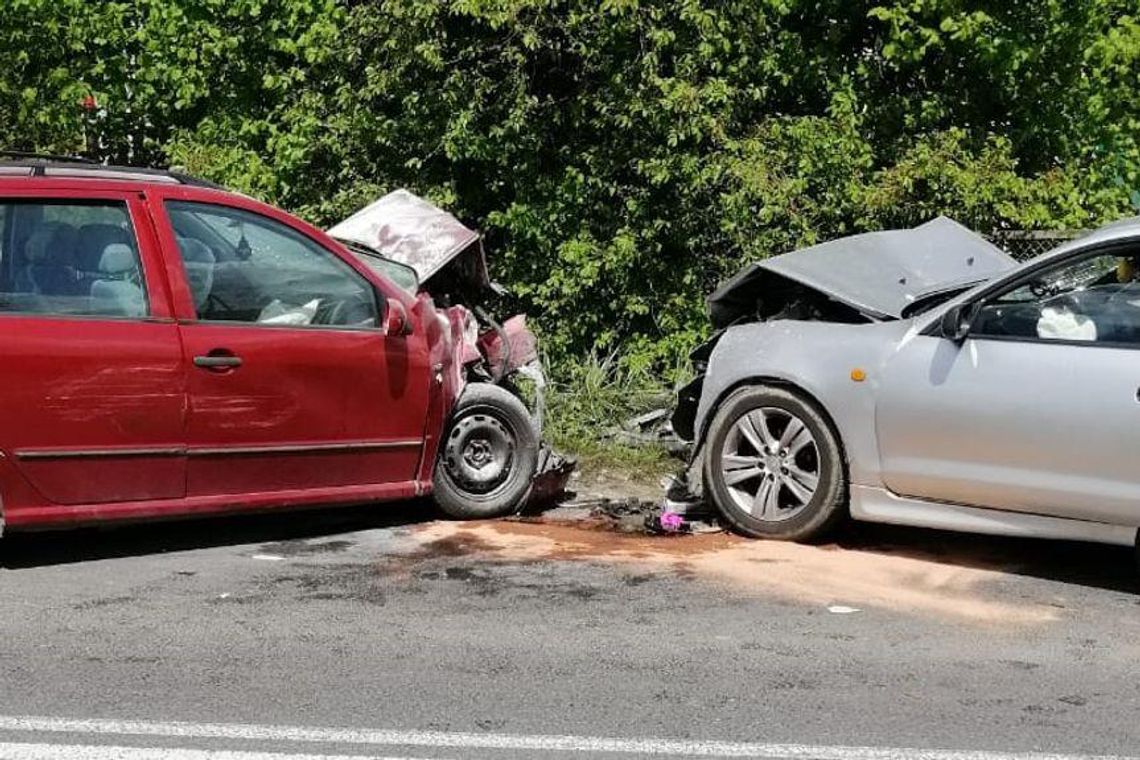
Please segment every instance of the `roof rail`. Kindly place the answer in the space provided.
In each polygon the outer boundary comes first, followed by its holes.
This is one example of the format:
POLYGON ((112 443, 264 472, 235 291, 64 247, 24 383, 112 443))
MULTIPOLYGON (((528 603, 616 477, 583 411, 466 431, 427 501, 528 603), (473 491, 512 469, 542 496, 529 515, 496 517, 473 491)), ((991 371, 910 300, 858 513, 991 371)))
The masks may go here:
POLYGON ((0 151, 0 163, 7 161, 13 165, 29 167, 32 175, 37 177, 52 176, 80 177, 95 176, 102 178, 114 177, 126 181, 167 181, 189 186, 222 190, 226 188, 212 182, 171 169, 146 167, 133 167, 106 165, 90 159, 81 157, 16 151, 0 151))

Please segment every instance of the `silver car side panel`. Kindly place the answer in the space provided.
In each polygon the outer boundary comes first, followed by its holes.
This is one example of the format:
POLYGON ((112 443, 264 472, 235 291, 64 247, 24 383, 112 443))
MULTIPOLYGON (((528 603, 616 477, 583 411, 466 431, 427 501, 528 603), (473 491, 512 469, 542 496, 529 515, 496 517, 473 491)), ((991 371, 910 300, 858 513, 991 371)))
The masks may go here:
POLYGON ((1118 510, 1105 514, 1087 513, 1083 516, 1115 523, 1041 516, 1048 507, 1041 503, 1012 505, 1022 512, 956 505, 895 495, 885 487, 877 437, 877 397, 882 379, 899 352, 917 348, 910 343, 921 338, 917 326, 906 321, 852 325, 814 322, 778 321, 740 325, 729 329, 712 353, 697 416, 698 441, 703 441, 717 403, 735 387, 760 380, 773 380, 797 387, 817 400, 835 424, 846 454, 852 495, 851 510, 856 519, 956 530, 1128 544, 1135 539, 1137 516, 1118 510), (853 382, 850 372, 857 367, 867 374, 865 382, 853 382))
POLYGON ((864 486, 852 486, 850 490, 850 507, 853 518, 868 521, 994 535, 1085 541, 1130 546, 1135 543, 1137 528, 1109 524, 979 508, 900 497, 883 488, 864 486))
POLYGON ((895 493, 924 499, 1125 525, 1140 526, 1140 479, 1135 450, 1140 413, 1136 398, 1140 372, 1140 351, 1095 344, 1070 344, 1042 341, 968 339, 959 345, 943 338, 917 336, 887 367, 876 403, 876 428, 883 485, 895 493))

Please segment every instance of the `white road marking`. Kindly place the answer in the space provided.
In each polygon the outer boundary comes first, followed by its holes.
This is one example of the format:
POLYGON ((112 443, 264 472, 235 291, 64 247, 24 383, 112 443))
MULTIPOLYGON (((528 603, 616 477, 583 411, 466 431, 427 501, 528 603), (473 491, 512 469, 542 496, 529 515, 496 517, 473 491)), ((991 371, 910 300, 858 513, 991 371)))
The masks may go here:
MULTIPOLYGON (((0 731, 39 733, 164 737, 365 746, 476 749, 481 750, 658 755, 679 757, 756 758, 768 760, 1140 760, 1140 757, 1100 756, 1081 754, 996 752, 983 751, 827 746, 709 741, 688 741, 568 736, 275 726, 262 725, 58 718, 27 716, 0 716, 0 731)), ((158 756, 182 760, 198 756, 158 756)), ((152 752, 168 751, 157 747, 152 752)), ((291 760, 297 756, 283 755, 291 760)))
POLYGON ((0 760, 417 760, 413 758, 343 755, 284 754, 280 753, 222 750, 94 745, 68 745, 0 742, 0 760))

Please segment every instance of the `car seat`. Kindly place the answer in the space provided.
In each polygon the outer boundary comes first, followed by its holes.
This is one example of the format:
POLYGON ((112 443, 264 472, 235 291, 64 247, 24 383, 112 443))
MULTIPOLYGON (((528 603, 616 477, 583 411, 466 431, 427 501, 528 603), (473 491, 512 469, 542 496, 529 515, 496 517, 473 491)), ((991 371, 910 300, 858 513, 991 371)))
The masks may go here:
POLYGON ((88 292, 94 280, 99 279, 101 258, 108 246, 114 244, 125 244, 134 249, 132 235, 127 229, 113 224, 101 223, 85 224, 79 228, 75 254, 80 281, 83 285, 83 291, 88 292))
POLYGON ((100 259, 99 266, 100 278, 92 282, 90 294, 94 313, 122 316, 143 316, 146 310, 146 300, 142 287, 138 284, 139 272, 137 260, 133 250, 128 245, 118 243, 107 246, 100 259))

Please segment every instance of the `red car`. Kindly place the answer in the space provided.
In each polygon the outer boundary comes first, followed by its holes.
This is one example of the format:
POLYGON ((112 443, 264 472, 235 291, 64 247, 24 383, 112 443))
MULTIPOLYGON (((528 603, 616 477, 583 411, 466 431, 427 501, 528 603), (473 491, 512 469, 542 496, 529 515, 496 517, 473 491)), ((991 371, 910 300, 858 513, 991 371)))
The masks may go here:
POLYGON ((513 391, 518 373, 534 363, 533 339, 518 318, 501 327, 450 292, 431 294, 416 276, 356 240, 352 248, 276 208, 177 173, 38 159, 0 161, 0 360, 5 378, 0 398, 0 495, 4 528, 15 529, 246 510, 401 499, 432 493, 445 512, 458 517, 495 516, 517 509, 531 491, 543 450, 535 419, 513 391))

